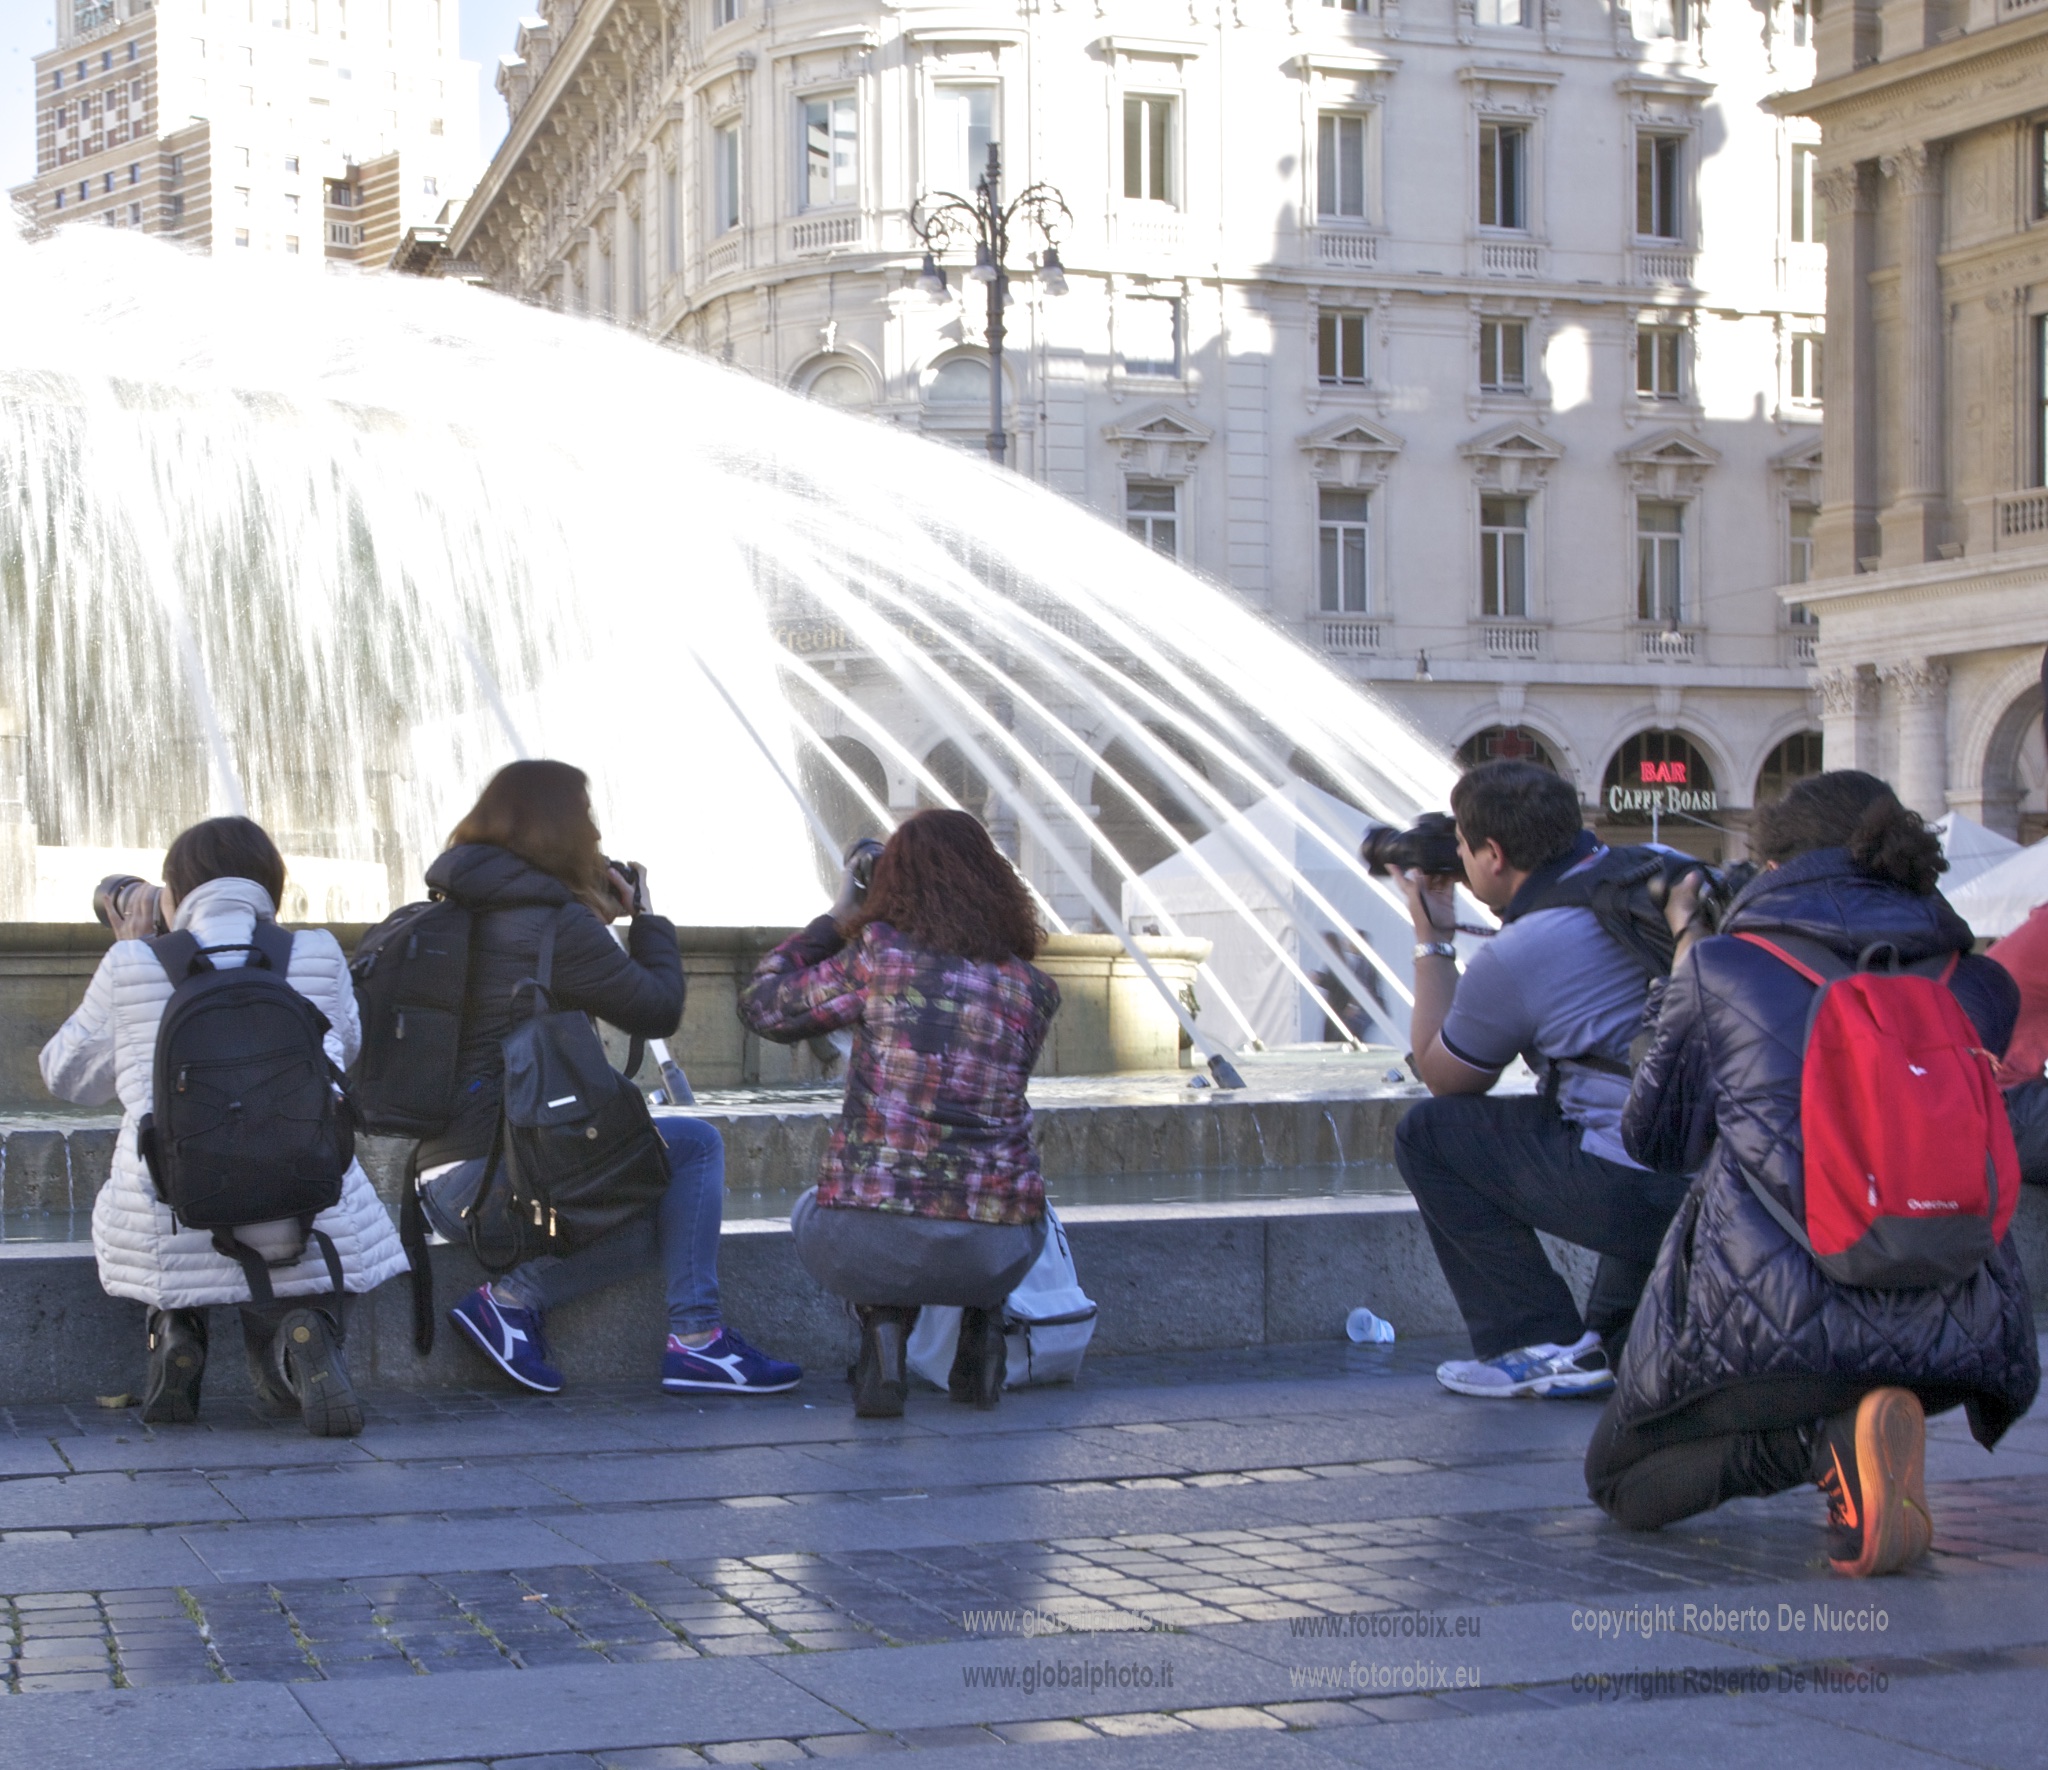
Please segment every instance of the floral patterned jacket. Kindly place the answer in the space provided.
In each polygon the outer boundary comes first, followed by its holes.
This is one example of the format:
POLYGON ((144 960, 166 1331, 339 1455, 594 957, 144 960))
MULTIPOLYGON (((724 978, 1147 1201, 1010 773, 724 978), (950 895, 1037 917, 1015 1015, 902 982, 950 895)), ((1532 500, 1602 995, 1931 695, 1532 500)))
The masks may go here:
POLYGON ((855 1028, 842 1113, 821 1166, 816 1202, 999 1224, 1030 1223, 1043 1216, 1043 1189, 1025 1088, 1060 999, 1054 980, 1019 958, 995 964, 924 950, 886 923, 870 923, 849 947, 829 916, 820 918, 764 956, 739 1001, 740 1018, 759 1035, 787 1044, 844 1027, 855 1028))

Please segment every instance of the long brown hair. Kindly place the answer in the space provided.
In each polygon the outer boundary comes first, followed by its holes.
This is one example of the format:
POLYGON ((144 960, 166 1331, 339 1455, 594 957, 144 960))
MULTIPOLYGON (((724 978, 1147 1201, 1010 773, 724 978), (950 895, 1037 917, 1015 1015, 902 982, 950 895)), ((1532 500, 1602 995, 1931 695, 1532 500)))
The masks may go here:
POLYGON ((449 835, 447 847, 476 843, 502 847, 563 882, 605 921, 618 914, 618 904, 609 887, 584 771, 561 761, 536 759, 511 762, 494 775, 473 807, 449 835))
POLYGON ((895 831, 878 860, 865 902, 845 927, 850 941, 870 922, 885 922, 932 951, 993 963, 1016 957, 1028 960, 1036 955, 1046 937, 1025 884, 976 818, 962 810, 932 809, 914 814, 895 831))

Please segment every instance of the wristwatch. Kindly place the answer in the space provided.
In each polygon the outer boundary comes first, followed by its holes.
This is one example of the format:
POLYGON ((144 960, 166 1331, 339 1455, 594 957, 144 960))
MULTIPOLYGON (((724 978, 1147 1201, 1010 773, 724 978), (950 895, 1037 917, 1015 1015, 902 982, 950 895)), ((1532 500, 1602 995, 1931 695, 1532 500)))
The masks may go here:
POLYGON ((1434 941, 1430 942, 1418 942, 1413 949, 1413 958, 1418 961, 1431 957, 1455 959, 1457 955, 1455 944, 1450 941, 1434 941))

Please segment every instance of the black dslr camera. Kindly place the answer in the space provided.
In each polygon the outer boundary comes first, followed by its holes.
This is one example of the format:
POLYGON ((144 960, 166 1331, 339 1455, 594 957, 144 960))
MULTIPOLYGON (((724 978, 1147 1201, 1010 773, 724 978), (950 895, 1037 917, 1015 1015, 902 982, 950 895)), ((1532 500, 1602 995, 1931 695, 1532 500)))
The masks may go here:
POLYGON ((647 881, 647 870, 643 863, 616 860, 601 856, 606 872, 615 872, 624 878, 629 888, 632 914, 637 915, 648 913, 652 906, 647 881))
POLYGON ((1452 816, 1439 812, 1422 813, 1413 827, 1403 831, 1387 825, 1369 825, 1359 849, 1368 871, 1375 876, 1389 876, 1412 868, 1427 876, 1463 876, 1464 867, 1458 850, 1457 826, 1452 816))
POLYGON ((872 885, 875 868, 884 850, 884 843, 875 837, 864 837, 855 841, 846 851, 845 863, 849 870, 854 889, 854 900, 856 904, 864 901, 872 885))

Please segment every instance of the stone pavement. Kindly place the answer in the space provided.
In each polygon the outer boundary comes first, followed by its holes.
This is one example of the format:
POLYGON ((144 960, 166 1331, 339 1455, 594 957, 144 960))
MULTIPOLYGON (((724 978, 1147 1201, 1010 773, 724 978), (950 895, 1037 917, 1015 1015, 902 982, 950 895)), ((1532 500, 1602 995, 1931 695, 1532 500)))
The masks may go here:
POLYGON ((2048 1420, 2029 1418, 1987 1457, 1951 1415, 1931 1435, 1937 1555, 1909 1576, 1857 1585, 1828 1572, 1816 1494, 1745 1503, 1651 1538, 1620 1533, 1584 1502, 1578 1462, 1595 1410, 1585 1403, 1458 1401, 1427 1375, 1448 1342, 1095 1360, 1079 1388, 1013 1393, 987 1417, 920 1391, 903 1422, 854 1422, 841 1384, 817 1375, 790 1397, 692 1402, 615 1386, 538 1399, 498 1390, 377 1397, 359 1442, 320 1442, 221 1405, 201 1427, 154 1431, 94 1406, 0 1409, 0 1765, 10 1770, 289 1770, 314 1765, 486 1765, 502 1770, 650 1770, 907 1753, 906 1770, 1395 1765, 1721 1762, 1765 1751, 1815 1764, 2036 1766, 2048 1755, 2048 1420))

